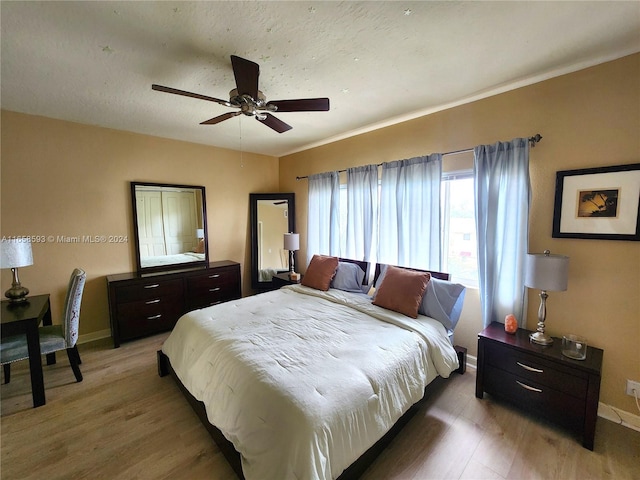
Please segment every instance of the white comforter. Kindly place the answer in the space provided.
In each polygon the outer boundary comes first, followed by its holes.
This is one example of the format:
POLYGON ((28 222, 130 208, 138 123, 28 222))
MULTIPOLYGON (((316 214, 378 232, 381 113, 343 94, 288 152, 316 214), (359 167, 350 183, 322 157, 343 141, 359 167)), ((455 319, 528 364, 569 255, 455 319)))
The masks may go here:
POLYGON ((422 315, 416 320, 373 305, 367 296, 335 290, 321 292, 297 284, 270 292, 191 312, 181 318, 162 348, 179 378, 192 395, 205 404, 209 421, 218 427, 241 454, 243 471, 247 480, 326 479, 336 478, 387 431, 409 407, 423 396, 425 386, 438 375, 448 377, 458 366, 457 357, 442 324, 422 315))

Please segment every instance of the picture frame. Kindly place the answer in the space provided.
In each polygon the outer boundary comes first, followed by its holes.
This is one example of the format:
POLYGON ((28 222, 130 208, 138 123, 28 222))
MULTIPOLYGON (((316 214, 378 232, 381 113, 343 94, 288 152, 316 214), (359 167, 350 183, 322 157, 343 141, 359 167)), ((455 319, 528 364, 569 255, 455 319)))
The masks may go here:
POLYGON ((640 241, 640 163, 562 171, 556 172, 556 182, 552 238, 565 238, 640 241))

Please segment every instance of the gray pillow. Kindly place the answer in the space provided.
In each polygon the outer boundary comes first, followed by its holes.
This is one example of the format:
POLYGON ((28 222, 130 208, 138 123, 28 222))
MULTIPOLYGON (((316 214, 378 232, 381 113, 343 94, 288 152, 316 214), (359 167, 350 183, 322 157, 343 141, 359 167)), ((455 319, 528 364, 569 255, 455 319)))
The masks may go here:
POLYGON ((422 301, 419 307, 419 313, 434 318, 444 325, 447 331, 453 331, 460 317, 464 301, 466 289, 463 285, 449 282, 432 277, 427 287, 422 301))
POLYGON ((331 283, 331 287, 337 289, 350 292, 361 293, 363 292, 362 285, 365 273, 357 264, 346 262, 339 262, 336 273, 331 283))

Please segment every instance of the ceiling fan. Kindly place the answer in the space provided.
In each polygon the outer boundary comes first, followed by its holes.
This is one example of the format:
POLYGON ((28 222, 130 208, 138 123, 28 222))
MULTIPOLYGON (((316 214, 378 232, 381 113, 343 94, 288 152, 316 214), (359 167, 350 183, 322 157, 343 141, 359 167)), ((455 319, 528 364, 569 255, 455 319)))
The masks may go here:
POLYGON ((254 117, 280 134, 293 128, 269 112, 328 111, 329 107, 329 98, 317 98, 267 101, 265 95, 258 89, 259 65, 253 62, 231 54, 232 66, 237 87, 229 92, 229 101, 159 85, 153 84, 151 89, 159 91, 215 102, 224 106, 239 109, 239 111, 225 113, 202 122, 202 126, 216 124, 241 114, 254 117))

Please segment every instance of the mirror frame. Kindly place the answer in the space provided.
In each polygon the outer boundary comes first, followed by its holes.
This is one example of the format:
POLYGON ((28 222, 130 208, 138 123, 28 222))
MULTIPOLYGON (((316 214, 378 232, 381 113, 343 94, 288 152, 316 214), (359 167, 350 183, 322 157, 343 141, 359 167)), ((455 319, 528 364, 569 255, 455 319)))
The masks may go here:
MULTIPOLYGON (((288 232, 295 232, 295 193, 250 193, 251 253, 251 285, 253 290, 266 290, 275 289, 273 281, 267 282, 262 282, 258 281, 258 211, 258 201, 263 200, 286 200, 288 203, 288 232)), ((297 264, 297 252, 294 252, 294 264, 297 264)), ((288 269, 281 271, 284 272, 288 271, 288 269)))
POLYGON ((141 274, 161 272, 207 266, 209 262, 208 233, 206 205, 205 187, 201 186, 159 183, 149 182, 131 181, 131 199, 132 203, 135 251, 137 272, 141 274), (165 187, 183 189, 192 189, 200 191, 202 200, 202 218, 204 233, 204 238, 205 256, 204 260, 195 260, 192 262, 187 262, 163 265, 143 267, 141 263, 140 247, 139 236, 137 204, 136 199, 136 187, 144 187, 165 187))

